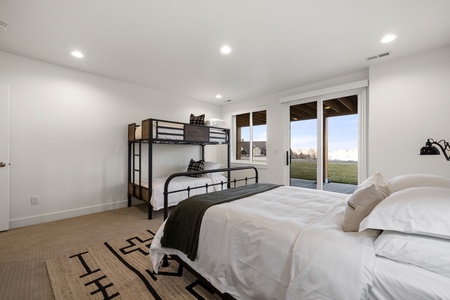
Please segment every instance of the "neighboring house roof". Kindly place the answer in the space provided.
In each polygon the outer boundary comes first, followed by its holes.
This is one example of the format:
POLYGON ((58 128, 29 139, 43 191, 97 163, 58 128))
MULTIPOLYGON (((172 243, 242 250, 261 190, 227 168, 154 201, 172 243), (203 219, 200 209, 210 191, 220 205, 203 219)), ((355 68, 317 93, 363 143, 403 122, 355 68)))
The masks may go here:
MULTIPOLYGON (((254 155, 261 155, 265 156, 266 154, 266 142, 264 141, 254 141, 253 144, 253 148, 259 153, 255 153, 255 151, 254 150, 254 155)), ((241 154, 246 155, 250 153, 250 148, 249 150, 250 143, 247 141, 241 141, 241 154)))

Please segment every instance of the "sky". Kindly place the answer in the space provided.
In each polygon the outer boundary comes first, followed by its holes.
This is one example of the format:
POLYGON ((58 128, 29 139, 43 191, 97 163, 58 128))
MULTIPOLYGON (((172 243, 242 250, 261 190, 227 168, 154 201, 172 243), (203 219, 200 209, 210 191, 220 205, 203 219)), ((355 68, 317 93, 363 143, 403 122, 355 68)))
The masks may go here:
MULTIPOLYGON (((332 117, 328 118, 329 142, 329 159, 358 161, 358 116, 355 114, 346 116, 332 117)), ((302 150, 317 149, 317 119, 310 120, 291 122, 291 149, 295 151, 302 150)), ((267 141, 267 129, 265 125, 261 126, 253 126, 254 141, 267 141)), ((248 141, 250 136, 249 127, 245 128, 242 128, 242 138, 246 141, 248 141)))
MULTIPOLYGON (((328 118, 328 127, 329 133, 328 137, 329 157, 331 159, 346 160, 357 160, 358 138, 358 116, 355 114, 346 116, 332 117, 328 118)), ((317 119, 303 121, 291 122, 291 147, 294 151, 304 149, 317 149, 317 119)))

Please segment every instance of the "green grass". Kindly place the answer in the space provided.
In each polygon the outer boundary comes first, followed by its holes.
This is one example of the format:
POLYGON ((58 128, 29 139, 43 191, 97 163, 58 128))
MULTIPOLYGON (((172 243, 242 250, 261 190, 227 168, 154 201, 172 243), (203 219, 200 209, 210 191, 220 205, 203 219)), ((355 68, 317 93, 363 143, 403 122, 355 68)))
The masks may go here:
MULTIPOLYGON (((351 162, 329 161, 328 164, 328 178, 331 182, 351 184, 358 184, 357 173, 357 162, 351 162)), ((310 180, 316 180, 316 171, 317 165, 316 161, 310 161, 298 160, 292 159, 291 164, 291 178, 294 178, 310 180)))

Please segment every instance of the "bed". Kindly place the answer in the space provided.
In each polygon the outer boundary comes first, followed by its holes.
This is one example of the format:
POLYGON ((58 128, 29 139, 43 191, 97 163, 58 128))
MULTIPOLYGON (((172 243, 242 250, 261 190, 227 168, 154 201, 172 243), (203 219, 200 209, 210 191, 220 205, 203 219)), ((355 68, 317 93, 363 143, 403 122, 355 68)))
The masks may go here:
POLYGON ((198 246, 195 254, 170 247, 162 247, 168 244, 166 234, 174 235, 170 224, 172 216, 184 201, 179 204, 159 229, 151 246, 149 257, 157 273, 166 254, 180 260, 212 285, 218 292, 236 299, 450 299, 450 179, 432 175, 400 175, 386 182, 379 172, 362 183, 352 195, 282 186, 237 200, 211 206, 204 213, 198 235, 198 246))
MULTIPOLYGON (((191 114, 190 123, 185 123, 151 118, 143 120, 140 125, 133 123, 128 125, 128 206, 131 206, 131 201, 132 197, 149 203, 148 210, 148 218, 151 219, 153 210, 158 210, 164 207, 162 188, 167 177, 153 177, 153 145, 158 144, 191 145, 197 145, 201 147, 201 156, 199 160, 191 160, 188 164, 187 171, 198 171, 203 170, 203 166, 207 169, 217 169, 223 167, 230 168, 229 130, 215 125, 222 125, 221 120, 214 119, 200 122, 197 116, 191 114), (206 162, 204 153, 206 145, 226 145, 228 153, 226 166, 215 162, 206 162), (142 151, 142 143, 149 144, 148 151, 142 151), (142 165, 142 157, 147 155, 148 164, 142 165), (209 126, 205 124, 211 124, 214 126, 209 126)), ((172 206, 186 197, 200 193, 206 189, 198 189, 198 187, 219 182, 223 180, 226 181, 230 174, 215 174, 211 177, 206 173, 201 176, 196 177, 188 176, 177 178, 172 184, 171 190, 180 188, 181 186, 194 188, 191 193, 179 193, 176 195, 171 195, 169 203, 172 206)))

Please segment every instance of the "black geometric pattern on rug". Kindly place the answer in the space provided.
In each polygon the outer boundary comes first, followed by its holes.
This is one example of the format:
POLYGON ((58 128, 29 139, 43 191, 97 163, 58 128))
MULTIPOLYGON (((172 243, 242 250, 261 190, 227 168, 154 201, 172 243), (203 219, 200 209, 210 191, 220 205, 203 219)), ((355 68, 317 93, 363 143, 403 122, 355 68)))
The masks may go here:
POLYGON ((146 231, 152 235, 150 238, 143 240, 139 237, 133 237, 126 240, 129 244, 129 245, 119 249, 122 253, 122 254, 126 255, 133 252, 138 251, 144 255, 148 255, 149 253, 149 249, 151 242, 153 239, 155 234, 149 230, 146 231))
MULTIPOLYGON (((91 296, 99 292, 101 293, 105 300, 113 299, 121 294, 117 292, 112 291, 110 295, 109 293, 114 284, 107 280, 107 276, 102 275, 84 284, 86 286, 93 284, 98 288, 92 292, 91 291, 91 296)), ((83 257, 83 255, 89 253, 86 251, 81 253, 70 256, 69 258, 78 258, 78 259, 86 272, 78 277, 83 278, 89 275, 100 272, 102 270, 98 269, 91 270, 91 269, 86 262, 83 257)))
MULTIPOLYGON (((136 275, 155 299, 162 300, 161 296, 157 292, 152 285, 148 278, 157 281, 158 277, 169 276, 175 276, 179 277, 183 276, 183 266, 169 256, 168 259, 169 263, 173 266, 178 266, 175 272, 171 271, 165 271, 162 267, 158 274, 149 269, 145 269, 145 275, 141 271, 137 269, 124 258, 132 253, 144 256, 148 260, 149 248, 155 235, 153 231, 147 230, 150 237, 143 238, 139 236, 134 236, 125 240, 127 244, 121 248, 115 249, 110 243, 106 242, 104 244, 108 251, 115 256, 117 260, 136 275)), ((94 286, 94 290, 91 292, 91 296, 100 292, 104 300, 109 300, 120 296, 120 292, 115 289, 113 284, 102 271, 97 265, 90 266, 88 261, 83 256, 89 253, 86 251, 71 256, 68 258, 77 260, 85 271, 78 278, 82 278, 89 276, 89 282, 84 283, 85 286, 94 286)), ((212 295, 216 294, 206 286, 200 280, 196 280, 184 288, 196 299, 201 300, 205 300, 201 295, 194 290, 195 287, 201 287, 212 295)))
POLYGON ((186 285, 186 290, 187 290, 197 299, 206 300, 193 289, 198 286, 199 286, 203 288, 212 294, 216 293, 215 292, 210 290, 208 287, 203 284, 200 280, 196 280, 191 284, 187 286, 186 285))
MULTIPOLYGON (((130 270, 135 273, 138 278, 142 281, 148 290, 153 296, 156 299, 162 299, 157 293, 150 283, 145 277, 145 276, 120 256, 106 241, 105 245, 110 251, 113 255, 114 254, 119 261, 130 270)), ((146 272, 149 273, 149 269, 146 269, 146 272)))
POLYGON ((174 276, 181 277, 183 273, 183 267, 177 262, 169 256, 168 258, 167 256, 167 260, 169 264, 169 265, 173 263, 178 264, 178 267, 177 272, 173 272, 161 271, 161 269, 159 270, 158 275, 165 276, 174 276))

